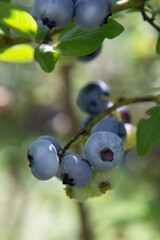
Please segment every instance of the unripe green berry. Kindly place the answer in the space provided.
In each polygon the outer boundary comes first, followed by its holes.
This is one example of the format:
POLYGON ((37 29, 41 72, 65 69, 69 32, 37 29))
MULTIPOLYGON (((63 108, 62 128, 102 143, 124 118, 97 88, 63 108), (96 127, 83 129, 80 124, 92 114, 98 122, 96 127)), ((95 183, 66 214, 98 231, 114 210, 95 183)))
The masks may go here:
POLYGON ((126 123, 125 126, 125 128, 127 132, 127 137, 125 142, 124 143, 124 150, 127 151, 133 148, 134 146, 135 148, 136 142, 136 133, 137 129, 136 126, 132 125, 133 124, 126 123))
POLYGON ((108 191, 112 190, 112 189, 116 188, 119 182, 119 174, 118 172, 115 168, 110 170, 105 171, 101 171, 95 170, 94 172, 93 179, 90 184, 91 190, 94 192, 91 192, 93 196, 98 196, 107 192, 108 191))
POLYGON ((79 202, 82 202, 86 200, 90 197, 91 191, 91 189, 88 185, 87 187, 79 189, 75 188, 75 189, 67 187, 65 190, 66 191, 66 195, 70 198, 75 200, 79 202))

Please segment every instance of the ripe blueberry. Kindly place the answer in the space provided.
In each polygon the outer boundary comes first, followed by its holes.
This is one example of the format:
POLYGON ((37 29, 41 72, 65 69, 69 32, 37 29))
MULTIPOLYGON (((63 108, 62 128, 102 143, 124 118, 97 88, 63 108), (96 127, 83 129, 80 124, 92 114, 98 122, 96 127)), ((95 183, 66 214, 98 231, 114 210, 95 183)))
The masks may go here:
POLYGON ((92 169, 89 163, 84 159, 80 156, 72 153, 73 154, 67 154, 62 157, 57 175, 57 177, 61 179, 63 183, 64 185, 65 183, 68 187, 75 188, 81 188, 85 187, 89 185, 92 179, 93 175, 92 169))
POLYGON ((117 134, 124 142, 126 139, 126 134, 127 136, 126 130, 124 126, 123 122, 120 121, 115 118, 106 118, 108 117, 104 118, 97 123, 91 130, 91 134, 96 133, 94 132, 103 131, 111 132, 115 134, 117 134))
POLYGON ((95 30, 101 26, 102 24, 107 23, 107 19, 111 14, 112 6, 113 4, 113 0, 77 0, 75 4, 75 15, 77 23, 80 27, 81 28, 86 31, 91 31, 95 30))
POLYGON ((83 119, 80 124, 80 128, 82 128, 86 127, 87 124, 93 120, 96 116, 97 115, 90 115, 90 116, 83 119))
POLYGON ((85 85, 79 92, 77 100, 77 103, 81 110, 82 110, 88 113, 96 115, 97 114, 105 110, 107 105, 110 102, 107 100, 103 100, 102 97, 105 96, 110 96, 110 89, 106 83, 100 80, 95 80, 97 81, 93 81, 85 85))
POLYGON ((114 168, 121 161, 123 157, 124 152, 124 148, 122 140, 116 134, 109 132, 103 131, 99 131, 90 136, 84 146, 84 153, 87 160, 94 168, 98 170, 103 171, 114 168))
POLYGON ((53 27, 57 27, 59 28, 64 27, 72 22, 73 17, 74 13, 74 4, 72 0, 35 0, 34 3, 34 10, 38 17, 43 21, 44 25, 47 25, 51 30, 53 27))
POLYGON ((56 148, 48 141, 39 139, 39 140, 34 141, 29 147, 27 156, 30 163, 29 165, 31 168, 32 174, 38 179, 43 180, 47 180, 51 178, 56 175, 57 172, 59 167, 59 160, 58 160, 56 148))
POLYGON ((57 151, 58 153, 61 149, 61 147, 59 143, 56 139, 56 138, 53 137, 48 135, 44 135, 40 137, 39 136, 38 140, 47 140, 52 144, 53 144, 57 151))
POLYGON ((77 59, 82 62, 88 62, 94 59, 100 54, 102 47, 102 45, 99 46, 101 47, 99 47, 93 52, 87 55, 83 56, 78 56, 77 59))

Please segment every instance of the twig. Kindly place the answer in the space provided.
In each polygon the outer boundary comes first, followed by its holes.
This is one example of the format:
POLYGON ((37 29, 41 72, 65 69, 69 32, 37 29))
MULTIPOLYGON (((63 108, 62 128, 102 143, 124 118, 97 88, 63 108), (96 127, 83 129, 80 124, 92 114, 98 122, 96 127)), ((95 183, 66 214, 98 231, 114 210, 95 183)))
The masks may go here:
POLYGON ((140 7, 139 9, 143 17, 144 21, 146 21, 160 33, 160 26, 159 26, 153 21, 155 20, 154 17, 149 17, 146 13, 144 9, 144 6, 140 7))
POLYGON ((114 4, 112 10, 112 12, 113 14, 122 11, 129 9, 138 9, 142 6, 143 6, 146 1, 147 3, 147 0, 121 0, 123 1, 119 1, 115 3, 114 4))
POLYGON ((160 103, 160 95, 156 95, 158 96, 145 96, 133 98, 120 100, 119 102, 115 104, 111 107, 107 109, 103 112, 101 113, 90 122, 83 128, 72 138, 71 139, 63 148, 60 153, 59 156, 62 157, 63 155, 69 148, 80 136, 88 134, 92 127, 103 118, 109 114, 113 111, 120 107, 124 105, 128 105, 136 103, 147 102, 155 102, 160 103))

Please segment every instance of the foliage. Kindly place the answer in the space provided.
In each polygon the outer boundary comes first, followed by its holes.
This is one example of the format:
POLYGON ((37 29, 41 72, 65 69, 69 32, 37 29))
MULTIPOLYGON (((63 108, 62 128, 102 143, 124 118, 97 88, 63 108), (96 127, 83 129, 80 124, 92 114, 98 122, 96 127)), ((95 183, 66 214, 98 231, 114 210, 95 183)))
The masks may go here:
MULTIPOLYGON (((58 66, 58 58, 64 56, 64 62, 69 65, 71 60, 67 56, 76 56, 85 55, 95 50, 107 36, 111 40, 112 33, 107 30, 112 29, 117 39, 112 41, 119 46, 111 51, 108 46, 108 59, 105 53, 98 66, 106 75, 98 71, 99 75, 107 79, 112 87, 116 108, 121 101, 117 100, 117 96, 133 96, 135 100, 142 94, 141 89, 147 89, 146 93, 155 95, 159 90, 154 90, 158 83, 159 56, 154 53, 152 46, 156 48, 156 52, 160 55, 160 39, 159 32, 152 23, 158 23, 159 13, 159 8, 155 7, 149 8, 146 3, 143 8, 149 19, 144 14, 144 19, 151 25, 157 34, 158 39, 156 44, 151 36, 153 32, 149 30, 143 32, 137 19, 133 18, 129 24, 128 19, 129 11, 124 13, 119 11, 131 8, 126 5, 114 5, 114 13, 108 24, 102 28, 89 33, 80 30, 75 22, 63 29, 48 30, 34 20, 23 8, 28 10, 26 6, 20 8, 9 3, 5 9, 0 6, 0 31, 0 57, 1 83, 5 86, 4 89, 9 89, 9 106, 0 106, 0 125, 1 139, 0 143, 1 191, 1 213, 0 222, 4 239, 18 239, 18 232, 21 239, 28 237, 29 233, 35 230, 33 222, 44 222, 38 236, 36 234, 35 239, 42 239, 45 228, 46 239, 78 239, 77 232, 81 231, 77 225, 78 217, 75 213, 74 202, 66 199, 59 191, 61 187, 60 183, 51 181, 45 185, 34 182, 27 170, 27 163, 24 163, 27 148, 31 141, 42 134, 51 132, 65 144, 68 140, 65 133, 58 134, 51 126, 54 122, 51 117, 61 114, 61 110, 57 110, 66 99, 65 84, 58 75, 61 71, 61 60, 58 66), (53 51, 49 52, 49 57, 38 52, 43 43, 53 47, 53 51), (34 62, 34 58, 45 72, 51 72, 56 66, 56 70, 49 75, 40 70, 34 62), (130 41, 125 41, 126 49, 122 43, 123 35, 130 41), (60 232, 54 230, 59 224, 63 227, 60 232), (31 222, 30 213, 36 219, 31 222), (49 224, 45 219, 49 219, 54 224, 49 224), (108 68, 113 68, 112 72, 107 73, 108 68), (17 217, 17 207, 18 205, 20 213, 17 217), (22 230, 22 222, 27 223, 22 230), (15 224, 10 223, 13 218, 15 224), (120 50, 124 55, 119 55, 120 50), (73 39, 76 33, 76 41, 73 39), (73 214, 74 217, 67 217, 73 214), (153 87, 153 91, 148 88, 153 87), (141 39, 143 33, 145 36, 141 39), (133 51, 137 53, 132 55, 133 51), (8 234, 8 225, 10 230, 8 234)), ((118 191, 105 196, 101 199, 89 200, 88 209, 91 213, 93 226, 96 235, 95 239, 104 239, 108 237, 112 239, 122 238, 127 239, 134 239, 137 231, 137 238, 146 240, 159 237, 159 230, 158 226, 159 220, 159 153, 157 148, 151 149, 159 143, 159 101, 154 101, 154 107, 147 111, 147 118, 139 121, 137 136, 137 148, 139 155, 145 155, 143 159, 131 151, 122 163, 121 176, 122 183, 118 191), (150 151, 152 157, 146 153, 150 151)), ((74 59, 74 68, 70 90, 70 98, 74 112, 78 117, 78 121, 82 116, 74 106, 75 98, 80 86, 84 83, 83 78, 89 79, 86 73, 88 70, 90 76, 96 75, 96 66, 97 62, 89 64, 86 71, 81 64, 77 65, 74 59), (92 74, 90 65, 95 70, 92 74)), ((149 103, 142 105, 136 104, 131 106, 134 124, 143 116, 144 111, 151 107, 149 103)), ((0 0, 1 4, 8 3, 11 1, 0 0)), ((68 124, 66 116, 62 125, 68 124)), ((145 2, 131 0, 134 9, 134 2, 145 2)), ((135 10, 141 13, 140 7, 135 10)), ((62 107, 67 110, 67 104, 62 107)), ((22 1, 20 6, 25 5, 22 1)), ((78 124, 73 121, 73 125, 78 124)))
MULTIPOLYGON (((8 62, 27 62, 35 60, 39 63, 42 69, 46 72, 51 72, 55 67, 58 62, 59 55, 70 56, 82 56, 87 55, 93 52, 101 45, 105 38, 112 39, 118 36, 123 32, 124 28, 122 25, 112 18, 109 18, 108 23, 96 30, 88 32, 83 30, 74 22, 63 29, 54 29, 50 31, 43 27, 43 24, 34 20, 32 16, 18 6, 9 3, 9 1, 0 1, 0 25, 2 34, 0 36, 0 60, 8 62), (46 46, 44 51, 43 42, 46 46)), ((145 6, 145 1, 138 1, 129 0, 126 4, 122 2, 119 6, 116 2, 113 8, 113 14, 122 10, 129 9, 136 9, 140 11, 144 19, 160 32, 160 28, 154 20, 159 13, 159 8, 154 9, 147 2, 145 6), (148 10, 152 15, 151 17, 146 14, 148 10)), ((145 142, 141 142, 146 129, 150 128, 153 135, 155 134, 155 130, 152 127, 155 116, 155 112, 149 120, 141 120, 139 124, 137 136, 137 148, 140 155, 147 153, 154 145, 160 141, 158 137, 149 145, 149 136, 145 138, 145 142)), ((157 53, 160 54, 160 37, 158 37, 156 48, 157 53)), ((149 114, 153 112, 148 111, 149 114)), ((94 125, 97 120, 95 120, 94 125)))

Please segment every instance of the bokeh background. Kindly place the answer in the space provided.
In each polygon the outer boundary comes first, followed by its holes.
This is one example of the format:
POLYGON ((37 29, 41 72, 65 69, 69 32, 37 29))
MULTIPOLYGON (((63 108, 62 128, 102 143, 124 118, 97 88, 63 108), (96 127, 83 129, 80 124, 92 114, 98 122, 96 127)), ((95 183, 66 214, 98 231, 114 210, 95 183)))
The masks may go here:
MULTIPOLYGON (((160 58, 155 52, 156 41, 158 34, 148 23, 144 22, 139 12, 125 12, 114 17, 125 27, 124 33, 112 40, 105 40, 101 54, 94 60, 88 63, 79 62, 74 58, 61 58, 60 63, 52 73, 47 74, 42 71, 37 63, 33 62, 29 64, 15 64, 0 62, 0 239, 7 240, 76 240, 83 239, 81 233, 82 219, 80 213, 80 207, 74 200, 70 200, 65 194, 64 187, 58 179, 52 179, 48 181, 38 181, 31 175, 26 156, 28 147, 38 136, 46 134, 56 137, 63 147, 78 129, 80 122, 86 115, 79 110, 76 104, 76 99, 79 89, 87 82, 96 79, 104 80, 111 88, 113 99, 120 96, 128 97, 140 95, 146 93, 150 93, 149 89, 160 87, 160 58)), ((118 188, 101 197, 91 199, 85 202, 85 214, 94 240, 108 239, 113 240, 148 240, 152 239, 159 240, 160 236, 160 146, 158 146, 147 155, 141 158, 137 156, 136 149, 129 151, 118 168, 120 173, 121 180, 118 188)), ((155 104, 144 104, 130 105, 131 116, 133 124, 137 125, 139 119, 146 116, 144 112, 155 104)), ((16 0, 12 2, 18 4, 28 11, 32 9, 33 1, 16 0)), ((151 1, 153 6, 158 7, 159 0, 151 1)))

